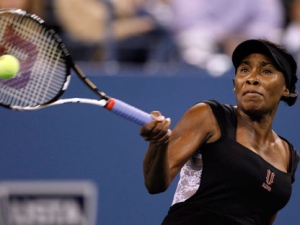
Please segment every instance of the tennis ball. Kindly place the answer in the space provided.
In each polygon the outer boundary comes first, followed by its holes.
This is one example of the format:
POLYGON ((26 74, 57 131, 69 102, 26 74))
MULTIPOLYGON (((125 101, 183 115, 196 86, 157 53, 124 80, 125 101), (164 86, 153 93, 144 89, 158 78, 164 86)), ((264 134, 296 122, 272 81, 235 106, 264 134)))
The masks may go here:
POLYGON ((10 79, 14 77, 18 72, 20 68, 20 64, 18 59, 15 57, 11 55, 7 54, 0 56, 0 79, 10 79))

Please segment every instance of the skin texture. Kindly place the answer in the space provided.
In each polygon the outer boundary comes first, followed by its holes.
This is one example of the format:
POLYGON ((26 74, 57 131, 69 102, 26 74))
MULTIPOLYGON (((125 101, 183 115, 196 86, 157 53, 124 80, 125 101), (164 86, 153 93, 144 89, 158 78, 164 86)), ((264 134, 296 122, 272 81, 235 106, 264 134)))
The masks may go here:
MULTIPOLYGON (((272 129, 272 125, 281 97, 289 95, 289 91, 286 87, 283 74, 274 67, 270 59, 264 55, 260 54, 251 54, 243 59, 237 70, 234 82, 234 91, 236 95, 237 132, 236 135, 237 142, 259 155, 265 160, 281 171, 287 172, 289 164, 289 151, 287 143, 279 137, 272 129)), ((140 134, 145 140, 149 141, 149 146, 145 156, 143 164, 145 185, 150 194, 161 193, 167 189, 182 167, 202 144, 214 142, 219 139, 221 134, 219 127, 210 107, 204 103, 199 103, 190 108, 186 112, 176 125, 171 133, 169 129, 170 125, 170 119, 163 117, 158 111, 152 112, 154 120, 141 128, 140 134)), ((276 216, 275 214, 268 224, 272 224, 276 216)))

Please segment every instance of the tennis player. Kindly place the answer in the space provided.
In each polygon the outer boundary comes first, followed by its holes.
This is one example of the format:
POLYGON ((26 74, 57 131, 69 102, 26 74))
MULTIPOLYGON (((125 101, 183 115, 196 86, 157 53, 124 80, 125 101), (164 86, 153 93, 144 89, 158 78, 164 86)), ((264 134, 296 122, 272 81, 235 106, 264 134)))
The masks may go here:
POLYGON ((272 124, 280 102, 283 101, 290 106, 294 105, 298 96, 296 89, 297 75, 296 76, 297 65, 291 54, 280 46, 267 40, 254 39, 245 41, 238 45, 231 56, 235 68, 234 89, 236 96, 236 106, 222 104, 214 100, 200 102, 188 109, 171 133, 170 128, 170 119, 163 116, 157 111, 151 112, 155 120, 143 126, 140 131, 141 136, 150 143, 143 162, 145 185, 150 194, 155 194, 165 191, 180 171, 180 177, 173 203, 162 223, 164 225, 272 225, 277 213, 287 204, 290 198, 296 170, 300 156, 288 140, 276 134, 272 128, 272 124))

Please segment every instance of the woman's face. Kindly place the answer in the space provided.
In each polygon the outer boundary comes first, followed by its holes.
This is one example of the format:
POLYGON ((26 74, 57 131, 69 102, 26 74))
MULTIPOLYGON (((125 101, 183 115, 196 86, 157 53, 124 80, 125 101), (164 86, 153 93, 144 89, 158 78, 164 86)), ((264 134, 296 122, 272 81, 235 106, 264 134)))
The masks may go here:
POLYGON ((254 53, 247 56, 243 59, 237 70, 234 82, 235 87, 234 90, 236 94, 237 104, 244 112, 248 112, 252 114, 259 115, 266 113, 272 112, 276 112, 277 107, 280 100, 282 96, 287 96, 289 92, 286 87, 285 82, 284 75, 274 67, 271 60, 267 56, 258 53, 254 53))

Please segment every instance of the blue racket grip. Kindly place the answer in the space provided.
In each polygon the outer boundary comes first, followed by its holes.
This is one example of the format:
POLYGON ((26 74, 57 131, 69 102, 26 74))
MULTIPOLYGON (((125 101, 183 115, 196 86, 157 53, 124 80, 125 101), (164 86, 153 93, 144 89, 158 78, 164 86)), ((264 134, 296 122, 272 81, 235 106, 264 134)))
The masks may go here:
POLYGON ((112 99, 109 99, 107 104, 105 107, 105 108, 114 113, 120 116, 137 124, 142 126, 154 120, 154 119, 150 114, 143 111, 126 103, 116 99, 110 98, 112 99))

